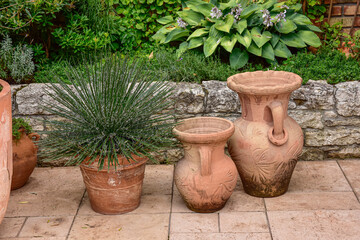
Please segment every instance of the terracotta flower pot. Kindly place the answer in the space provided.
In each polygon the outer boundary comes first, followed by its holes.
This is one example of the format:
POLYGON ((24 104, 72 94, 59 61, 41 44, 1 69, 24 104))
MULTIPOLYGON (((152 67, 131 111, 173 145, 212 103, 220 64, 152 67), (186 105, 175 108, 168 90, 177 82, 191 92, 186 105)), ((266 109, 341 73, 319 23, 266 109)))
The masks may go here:
POLYGON ((11 182, 13 168, 12 163, 12 117, 11 94, 11 90, 9 84, 2 80, 0 80, 0 85, 2 86, 2 90, 0 90, 0 224, 6 211, 10 194, 11 182))
POLYGON ((25 185, 34 169, 36 165, 37 161, 37 153, 38 149, 31 139, 34 137, 37 142, 41 137, 36 133, 32 133, 27 135, 24 129, 20 129, 21 135, 20 139, 18 140, 13 139, 12 145, 13 147, 13 174, 12 179, 11 190, 14 190, 20 188, 25 185))
POLYGON ((242 116, 234 122, 235 126, 235 132, 229 141, 229 152, 236 165, 244 187, 245 192, 253 196, 262 197, 273 197, 281 195, 287 191, 291 176, 296 165, 298 156, 301 154, 303 145, 303 134, 299 125, 291 118, 287 115, 288 103, 291 92, 300 87, 302 82, 301 77, 293 73, 278 71, 259 71, 237 74, 228 78, 228 87, 238 93, 241 102, 242 110, 242 116))
POLYGON ((146 158, 141 158, 137 156, 133 156, 136 161, 130 160, 130 164, 126 158, 119 155, 119 162, 124 164, 119 166, 115 170, 112 166, 109 171, 106 164, 102 170, 98 170, 97 164, 96 160, 92 165, 84 164, 79 165, 81 170, 86 188, 90 201, 92 209, 96 212, 103 214, 115 214, 126 213, 134 210, 139 206, 145 169, 145 164, 148 159, 146 158))
POLYGON ((185 120, 177 126, 173 130, 177 138, 182 142, 185 152, 184 158, 179 161, 176 165, 174 177, 176 185, 188 208, 193 211, 203 213, 214 212, 223 208, 235 188, 237 180, 237 171, 235 166, 231 159, 224 153, 224 148, 227 141, 234 131, 234 126, 232 122, 225 119, 212 117, 200 117, 185 120))

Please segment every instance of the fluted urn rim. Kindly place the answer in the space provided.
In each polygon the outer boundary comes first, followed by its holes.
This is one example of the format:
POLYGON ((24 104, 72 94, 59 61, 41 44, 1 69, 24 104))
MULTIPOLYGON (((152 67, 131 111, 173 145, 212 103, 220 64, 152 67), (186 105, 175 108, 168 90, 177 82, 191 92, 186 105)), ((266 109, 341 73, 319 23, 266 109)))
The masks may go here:
POLYGON ((186 119, 182 121, 176 126, 173 128, 173 132, 178 139, 183 142, 192 143, 213 143, 227 141, 227 139, 231 137, 234 132, 235 128, 233 123, 227 119, 215 117, 196 117, 194 118, 186 119))
POLYGON ((0 79, 0 84, 2 88, 2 90, 0 90, 0 99, 4 97, 5 95, 9 94, 10 90, 10 85, 5 81, 0 79))
POLYGON ((239 93, 255 95, 264 95, 277 94, 288 93, 293 91, 301 86, 302 82, 302 78, 298 75, 294 73, 290 72, 282 71, 275 71, 271 70, 269 71, 260 71, 240 73, 229 77, 227 80, 227 84, 230 89, 239 93))

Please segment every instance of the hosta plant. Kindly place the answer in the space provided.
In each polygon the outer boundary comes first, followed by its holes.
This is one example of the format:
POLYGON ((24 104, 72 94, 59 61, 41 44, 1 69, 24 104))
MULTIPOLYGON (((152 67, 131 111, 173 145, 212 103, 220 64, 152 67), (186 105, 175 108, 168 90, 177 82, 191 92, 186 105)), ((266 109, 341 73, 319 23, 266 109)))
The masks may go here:
POLYGON ((275 0, 269 0, 262 4, 258 3, 249 2, 242 0, 231 0, 226 3, 220 3, 215 0, 191 0, 184 3, 183 11, 176 12, 178 16, 175 20, 171 16, 163 17, 157 21, 164 25, 153 37, 162 44, 164 44, 174 41, 182 41, 177 51, 178 57, 187 50, 202 47, 204 55, 207 57, 213 54, 218 47, 221 47, 230 53, 230 63, 233 68, 242 68, 248 61, 249 57, 249 53, 269 60, 274 61, 276 57, 289 58, 292 54, 288 47, 299 48, 303 48, 309 45, 318 48, 321 44, 320 40, 314 32, 320 32, 321 30, 312 24, 309 18, 300 13, 301 8, 301 4, 296 4, 289 7, 283 3, 279 3, 275 0))
POLYGON ((122 59, 119 54, 104 54, 91 62, 85 61, 85 72, 69 65, 66 79, 54 76, 58 83, 48 84, 49 89, 48 93, 51 99, 44 104, 45 109, 52 114, 59 116, 62 120, 53 120, 48 122, 54 129, 45 133, 49 136, 40 142, 42 153, 49 160, 68 158, 68 164, 81 164, 85 161, 90 164, 97 160, 99 169, 102 169, 104 165, 115 167, 122 164, 118 160, 118 156, 122 156, 132 160, 134 155, 147 157, 154 160, 152 152, 156 152, 163 147, 170 147, 173 142, 171 132, 173 124, 173 116, 169 111, 165 111, 171 103, 169 99, 172 90, 166 81, 153 81, 149 72, 143 69, 143 63, 135 60, 122 59))

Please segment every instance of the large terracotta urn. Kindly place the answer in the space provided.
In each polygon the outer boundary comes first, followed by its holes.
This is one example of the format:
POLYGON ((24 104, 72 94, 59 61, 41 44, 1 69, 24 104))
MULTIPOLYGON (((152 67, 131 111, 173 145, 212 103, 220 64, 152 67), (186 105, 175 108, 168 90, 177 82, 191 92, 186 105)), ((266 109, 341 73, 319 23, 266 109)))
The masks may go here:
POLYGON ((236 165, 242 181, 245 192, 253 196, 262 197, 273 197, 281 195, 287 191, 289 183, 299 155, 301 154, 303 145, 303 134, 300 127, 287 113, 289 100, 291 92, 300 87, 302 82, 301 77, 293 73, 281 71, 257 71, 237 74, 229 77, 227 81, 228 87, 237 93, 240 99, 242 110, 242 116, 234 122, 235 127, 235 131, 228 144, 230 154, 236 165))
POLYGON ((235 188, 238 176, 235 164, 224 152, 225 144, 234 131, 234 126, 232 122, 225 119, 212 117, 198 117, 184 120, 172 130, 182 144, 185 152, 184 157, 176 165, 174 177, 175 182, 180 194, 190 210, 197 212, 205 213, 214 212, 223 208, 235 188))
POLYGON ((11 96, 11 92, 10 85, 4 81, 0 80, 0 130, 0 224, 4 217, 7 207, 10 194, 11 183, 12 173, 13 168, 12 165, 12 115, 11 96))
POLYGON ((27 135, 24 128, 18 130, 21 134, 21 138, 17 140, 13 138, 13 168, 14 166, 12 179, 11 190, 14 190, 20 188, 25 185, 33 171, 37 163, 37 154, 38 148, 31 139, 34 138, 37 142, 41 137, 36 133, 31 133, 27 135))
POLYGON ((103 170, 98 170, 98 162, 96 161, 89 165, 86 161, 80 165, 81 171, 92 209, 96 212, 103 214, 117 214, 126 213, 135 210, 140 205, 140 201, 145 170, 145 166, 148 158, 140 157, 133 155, 134 160, 129 159, 129 162, 124 156, 119 156, 118 160, 120 164, 116 169, 112 166, 108 167, 106 158, 103 170))

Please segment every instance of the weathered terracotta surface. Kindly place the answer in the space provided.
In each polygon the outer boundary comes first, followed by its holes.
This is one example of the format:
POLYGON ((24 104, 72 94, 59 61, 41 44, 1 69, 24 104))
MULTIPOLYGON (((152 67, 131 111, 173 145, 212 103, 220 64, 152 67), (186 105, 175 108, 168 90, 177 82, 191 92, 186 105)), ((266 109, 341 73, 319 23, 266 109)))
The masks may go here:
POLYGON ((12 173, 13 168, 12 163, 12 123, 11 100, 11 92, 9 84, 2 80, 0 80, 0 84, 3 88, 0 92, 0 224, 6 212, 8 203, 10 192, 12 173))
POLYGON ((300 76, 292 73, 280 71, 259 71, 255 72, 237 74, 228 78, 228 87, 238 93, 241 102, 242 110, 242 116, 234 122, 235 126, 235 132, 229 141, 229 152, 237 167, 244 187, 245 192, 251 195, 261 197, 273 197, 281 195, 287 191, 291 176, 303 147, 303 134, 299 125, 291 118, 287 115, 288 103, 291 92, 300 87, 302 82, 300 76))
POLYGON ((32 133, 28 135, 25 133, 24 129, 20 129, 21 134, 21 138, 18 140, 13 139, 12 145, 13 149, 13 173, 11 186, 11 190, 14 190, 20 188, 25 185, 34 169, 36 165, 37 161, 37 153, 38 149, 31 139, 33 138, 37 141, 41 137, 36 133, 32 133))
POLYGON ((104 214, 113 214, 126 213, 135 210, 140 204, 140 200, 144 175, 147 158, 141 158, 137 156, 133 156, 136 161, 130 160, 130 164, 124 157, 119 156, 119 162, 124 164, 117 167, 116 171, 112 166, 108 171, 108 167, 105 165, 103 169, 99 171, 97 167, 97 161, 90 165, 85 164, 81 164, 80 167, 92 209, 96 212, 104 214))
POLYGON ((198 118, 187 119, 173 129, 177 138, 182 142, 185 153, 184 158, 177 163, 175 170, 174 179, 180 194, 186 203, 189 209, 198 212, 213 212, 223 208, 235 188, 237 179, 237 171, 235 166, 229 157, 225 155, 224 150, 226 142, 233 133, 234 129, 233 123, 225 119, 212 117, 200 117, 198 118))

